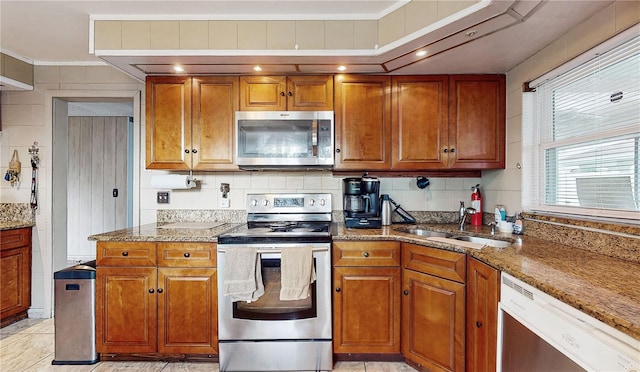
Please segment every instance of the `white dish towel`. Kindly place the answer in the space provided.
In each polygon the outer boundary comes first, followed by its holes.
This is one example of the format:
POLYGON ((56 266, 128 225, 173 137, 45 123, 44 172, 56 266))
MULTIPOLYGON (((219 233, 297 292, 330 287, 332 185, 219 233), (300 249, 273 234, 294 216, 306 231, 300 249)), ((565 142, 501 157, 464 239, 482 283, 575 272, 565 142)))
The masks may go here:
POLYGON ((307 299, 310 295, 309 290, 311 283, 315 282, 316 278, 316 274, 313 259, 313 250, 310 246, 303 247, 283 247, 281 250, 281 284, 280 301, 307 299))
POLYGON ((223 282, 223 292, 224 296, 228 296, 234 301, 255 301, 264 294, 264 286, 262 278, 260 261, 256 247, 238 247, 225 250, 225 262, 223 282))

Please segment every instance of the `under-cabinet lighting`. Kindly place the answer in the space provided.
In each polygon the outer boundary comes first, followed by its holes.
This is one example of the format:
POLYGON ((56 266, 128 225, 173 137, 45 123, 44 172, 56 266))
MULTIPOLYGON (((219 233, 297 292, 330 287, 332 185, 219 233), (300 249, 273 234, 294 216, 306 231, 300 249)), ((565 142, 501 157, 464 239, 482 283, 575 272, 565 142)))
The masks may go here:
POLYGON ((339 66, 337 68, 338 71, 346 71, 347 69, 347 67, 343 65, 339 66))
POLYGON ((419 50, 421 51, 417 51, 415 55, 418 57, 423 57, 427 55, 427 51, 425 50, 419 50))
POLYGON ((260 66, 256 66, 252 69, 257 72, 263 71, 262 70, 262 68, 260 66))
POLYGON ((184 68, 181 66, 177 65, 173 67, 173 70, 176 72, 184 72, 184 68))

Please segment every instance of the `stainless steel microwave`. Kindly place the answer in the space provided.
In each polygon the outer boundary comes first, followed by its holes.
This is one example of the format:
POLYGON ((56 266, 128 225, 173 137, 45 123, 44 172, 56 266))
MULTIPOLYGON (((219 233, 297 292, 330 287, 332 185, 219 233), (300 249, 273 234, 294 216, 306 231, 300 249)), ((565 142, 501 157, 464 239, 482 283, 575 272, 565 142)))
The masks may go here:
POLYGON ((236 164, 242 168, 330 168, 334 163, 334 111, 243 111, 236 113, 236 138, 235 142, 236 154, 236 164))

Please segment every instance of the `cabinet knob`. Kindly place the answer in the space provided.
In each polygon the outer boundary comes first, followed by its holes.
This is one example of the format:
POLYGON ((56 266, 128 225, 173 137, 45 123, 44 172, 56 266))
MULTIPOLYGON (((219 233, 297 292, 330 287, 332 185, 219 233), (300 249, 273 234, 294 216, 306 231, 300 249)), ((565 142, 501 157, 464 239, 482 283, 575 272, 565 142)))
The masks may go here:
POLYGON ((455 153, 455 148, 453 148, 449 151, 452 153, 455 153))
POLYGON ((280 95, 284 97, 285 96, 285 92, 280 92, 280 95))
POLYGON ((334 151, 336 151, 336 153, 340 153, 342 151, 338 148, 334 151))
POLYGON ((183 256, 186 258, 189 258, 190 257, 190 253, 186 252, 186 254, 185 252, 183 256))
POLYGON ((191 150, 193 154, 194 152, 194 154, 198 152, 197 149, 192 149, 193 150, 191 150))
POLYGON ((123 251, 122 254, 122 256, 127 257, 128 256, 128 252, 127 251, 123 251))
POLYGON ((364 252, 363 255, 365 257, 369 257, 369 253, 368 252, 364 252))
POLYGON ((155 293, 154 292, 154 289, 152 288, 151 288, 147 291, 151 294, 155 293))
POLYGON ((337 292, 341 292, 341 288, 339 287, 338 287, 334 290, 337 292))
POLYGON ((483 325, 482 324, 480 321, 476 321, 476 327, 479 328, 483 325))
POLYGON ((448 153, 449 150, 446 148, 444 149, 444 153, 448 153))
POLYGON ((289 97, 293 96, 293 93, 289 91, 287 94, 289 97))
POLYGON ((188 154, 190 151, 189 149, 185 149, 184 152, 188 154))
POLYGON ((157 291, 159 293, 163 293, 163 289, 162 288, 158 288, 157 291))
POLYGON ((405 296, 409 294, 409 291, 408 290, 404 290, 403 293, 405 296))

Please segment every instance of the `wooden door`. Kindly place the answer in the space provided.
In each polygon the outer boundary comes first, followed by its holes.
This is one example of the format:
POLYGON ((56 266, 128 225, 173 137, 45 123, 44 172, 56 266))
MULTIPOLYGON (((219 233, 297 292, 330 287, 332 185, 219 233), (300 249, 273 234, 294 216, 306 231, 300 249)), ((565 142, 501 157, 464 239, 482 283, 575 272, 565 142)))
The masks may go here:
POLYGON ((235 128, 234 116, 239 107, 238 92, 239 81, 237 77, 198 77, 193 79, 192 137, 193 143, 192 164, 193 170, 235 170, 239 169, 234 164, 234 142, 235 128))
POLYGON ((287 87, 285 76, 242 76, 240 79, 240 110, 245 111, 263 111, 267 110, 276 111, 282 111, 286 110, 287 96, 285 92, 287 87))
POLYGON ((467 371, 496 371, 497 336, 499 288, 499 271, 473 258, 468 257, 467 273, 467 322, 466 361, 467 371))
POLYGON ((158 268, 158 353, 210 354, 218 354, 217 319, 217 272, 215 268, 158 268))
POLYGON ((392 170, 409 170, 413 171, 429 169, 446 169, 448 165, 448 153, 443 152, 448 148, 448 77, 439 75, 426 75, 422 76, 393 76, 392 81, 392 105, 393 109, 392 120, 392 170))
POLYGON ((334 170, 340 171, 347 170, 388 170, 391 165, 391 103, 390 86, 391 78, 387 76, 341 75, 335 79, 335 130, 336 152, 334 170))
POLYGON ((129 225, 127 208, 129 203, 128 198, 129 136, 129 117, 68 117, 68 128, 67 203, 67 255, 73 257, 91 257, 95 255, 95 243, 87 240, 88 236, 106 231, 112 231, 124 228, 129 225))
POLYGON ((454 75, 450 77, 449 117, 450 169, 504 169, 505 162, 505 77, 501 75, 454 75), (450 153, 455 149, 455 156, 450 153))
POLYGON ((150 353, 157 351, 157 278, 156 267, 102 267, 98 266, 96 273, 96 343, 97 351, 101 353, 150 353))
POLYGON ((465 364, 465 288, 463 284, 406 269, 403 270, 402 331, 402 353, 408 360, 421 365, 432 371, 463 371, 465 364))
POLYGON ((333 296, 334 320, 333 345, 334 353, 400 353, 400 347, 400 268, 388 267, 334 267, 334 292, 333 296))
POLYGON ((191 166, 192 139, 191 132, 191 101, 192 97, 191 78, 187 77, 148 77, 146 81, 146 169, 189 170, 191 166))
POLYGON ((333 90, 333 76, 328 75, 326 76, 291 76, 287 78, 287 110, 294 111, 332 111, 334 107, 333 102, 334 95, 333 90))

